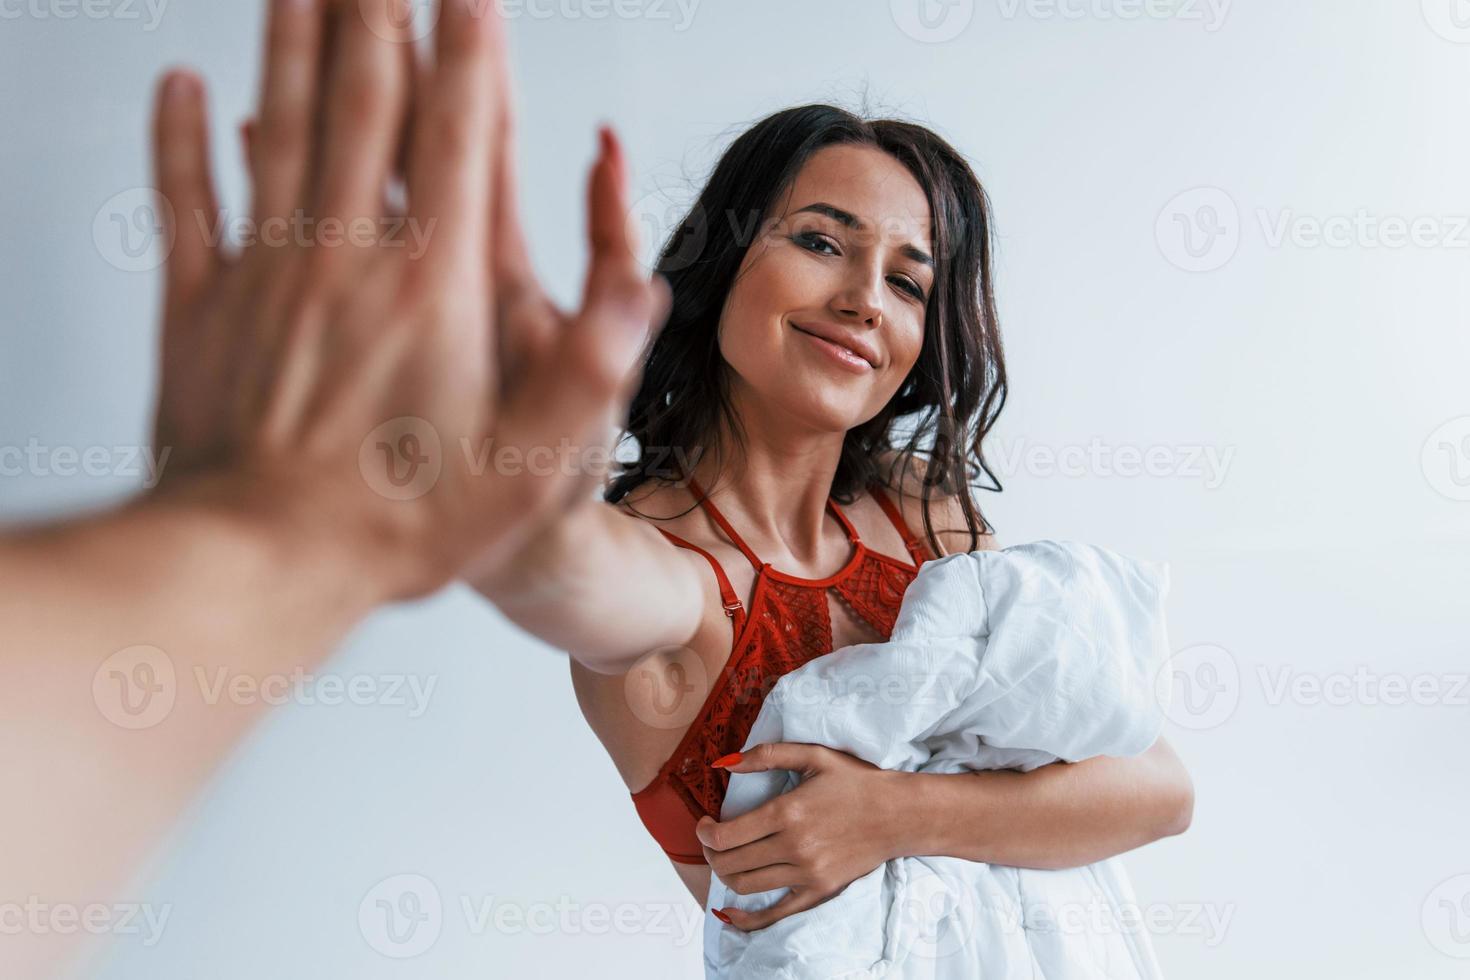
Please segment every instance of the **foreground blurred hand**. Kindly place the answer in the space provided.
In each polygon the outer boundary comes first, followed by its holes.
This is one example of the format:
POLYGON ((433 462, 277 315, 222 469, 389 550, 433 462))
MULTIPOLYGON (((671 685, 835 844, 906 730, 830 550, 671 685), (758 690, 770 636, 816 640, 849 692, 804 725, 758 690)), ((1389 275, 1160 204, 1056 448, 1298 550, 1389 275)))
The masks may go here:
POLYGON ((473 566, 492 569, 570 499, 601 484, 594 468, 519 465, 498 473, 497 460, 526 459, 540 447, 599 446, 630 387, 642 344, 666 313, 667 287, 647 281, 624 231, 626 168, 615 140, 605 132, 589 190, 592 261, 581 311, 557 314, 531 280, 508 187, 510 117, 503 31, 496 4, 445 0, 430 68, 414 64, 404 3, 273 0, 253 167, 252 238, 234 254, 210 243, 205 230, 217 226, 202 86, 189 73, 172 73, 160 89, 155 119, 155 170, 171 222, 163 317, 163 366, 155 440, 172 455, 156 491, 112 513, 0 535, 1 774, 17 794, 1 812, 0 903, 25 903, 0 934, 0 964, 7 979, 55 975, 91 930, 56 926, 91 906, 119 901, 130 874, 223 755, 263 710, 262 684, 319 664, 348 629, 379 602, 426 594, 473 566), (405 163, 401 215, 386 206, 398 162, 405 163))

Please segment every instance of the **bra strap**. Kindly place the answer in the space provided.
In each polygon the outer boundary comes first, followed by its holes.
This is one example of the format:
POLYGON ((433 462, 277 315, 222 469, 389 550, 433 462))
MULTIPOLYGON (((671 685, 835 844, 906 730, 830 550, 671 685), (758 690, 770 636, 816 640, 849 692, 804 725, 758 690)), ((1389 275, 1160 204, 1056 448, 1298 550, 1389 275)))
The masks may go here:
POLYGON ((689 486, 699 504, 747 559, 759 574, 764 564, 746 544, 706 495, 695 478, 691 474, 688 478, 689 486))
POLYGON ((656 529, 676 546, 692 550, 702 555, 712 567, 716 576, 724 611, 733 621, 734 630, 737 637, 744 622, 745 614, 743 604, 735 592, 717 559, 706 550, 660 527, 656 529))
MULTIPOLYGON (((746 544, 706 495, 693 476, 688 476, 688 480, 690 487, 700 504, 728 537, 741 551, 751 563, 758 573, 765 565, 746 544)), ((826 508, 831 511, 842 527, 850 543, 855 546, 861 543, 857 530, 850 520, 841 510, 829 495, 826 508)))
POLYGON ((844 512, 839 508, 836 502, 829 495, 828 502, 828 507, 842 526, 851 544, 856 545, 861 543, 856 529, 844 512))
POLYGON ((910 531, 897 506, 891 499, 881 484, 874 482, 869 490, 902 538, 905 545, 916 565, 921 564, 928 559, 918 538, 910 531))

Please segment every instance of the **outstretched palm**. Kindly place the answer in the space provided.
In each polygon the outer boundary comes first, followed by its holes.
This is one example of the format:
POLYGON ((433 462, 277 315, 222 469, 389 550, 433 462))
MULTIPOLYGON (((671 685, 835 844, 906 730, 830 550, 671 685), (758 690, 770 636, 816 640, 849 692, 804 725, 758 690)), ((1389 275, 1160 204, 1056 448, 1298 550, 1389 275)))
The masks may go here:
MULTIPOLYGON (((433 64, 420 64, 395 7, 406 0, 319 1, 302 5, 273 4, 260 124, 246 127, 256 225, 304 210, 316 219, 373 220, 402 211, 431 236, 423 255, 406 258, 385 247, 249 247, 228 256, 179 223, 179 243, 169 260, 164 333, 164 370, 154 438, 173 448, 176 474, 244 458, 279 475, 300 470, 301 447, 314 447, 341 488, 349 485, 364 451, 396 452, 397 435, 374 443, 376 427, 406 420, 434 429, 442 450, 432 487, 378 514, 434 546, 440 574, 480 572, 522 546, 545 520, 602 480, 590 460, 605 460, 612 418, 627 404, 644 341, 668 313, 667 283, 646 278, 626 226, 627 168, 616 138, 606 129, 588 188, 590 262, 578 311, 562 312, 549 300, 530 266, 516 204, 513 94, 502 18, 497 4, 444 0, 433 64), (572 465, 533 465, 532 460, 568 450, 578 454, 572 465), (401 209, 390 201, 399 180, 406 196, 401 209), (410 324, 390 331, 375 322, 410 324)), ((160 185, 176 215, 217 211, 204 150, 207 125, 201 105, 165 113, 160 129, 160 185)), ((401 440, 406 452, 419 453, 418 441, 401 440)))

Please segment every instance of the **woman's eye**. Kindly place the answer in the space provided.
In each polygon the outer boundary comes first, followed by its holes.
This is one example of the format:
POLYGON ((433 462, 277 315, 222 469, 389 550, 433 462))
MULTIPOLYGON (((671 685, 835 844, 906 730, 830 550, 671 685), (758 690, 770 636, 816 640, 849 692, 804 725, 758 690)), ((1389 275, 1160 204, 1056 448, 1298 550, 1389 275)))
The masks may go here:
MULTIPOLYGON (((793 237, 793 240, 804 247, 817 251, 812 245, 823 246, 833 248, 832 243, 824 236, 809 232, 807 233, 801 233, 793 237)), ((834 254, 832 253, 818 253, 821 254, 834 254)))
POLYGON ((921 301, 925 299, 924 293, 921 287, 910 278, 906 276, 899 276, 895 277, 903 288, 915 298, 921 301))
MULTIPOLYGON (((802 246, 820 254, 835 254, 835 247, 828 237, 816 233, 806 232, 792 236, 792 240, 802 246), (828 252, 819 251, 822 246, 832 250, 828 252)), ((911 278, 907 276, 895 276, 894 278, 906 292, 921 302, 925 301, 923 289, 911 278)))

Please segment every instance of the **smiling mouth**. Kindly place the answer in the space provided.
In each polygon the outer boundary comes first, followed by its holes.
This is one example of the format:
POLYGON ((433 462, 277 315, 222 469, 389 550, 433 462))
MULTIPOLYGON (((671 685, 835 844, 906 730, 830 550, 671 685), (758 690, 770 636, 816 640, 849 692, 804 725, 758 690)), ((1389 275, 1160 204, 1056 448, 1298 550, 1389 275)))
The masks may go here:
POLYGON ((842 356, 846 356, 856 366, 860 365, 873 370, 876 366, 863 355, 841 344, 804 329, 798 324, 791 322, 791 327, 797 331, 828 345, 842 356))

